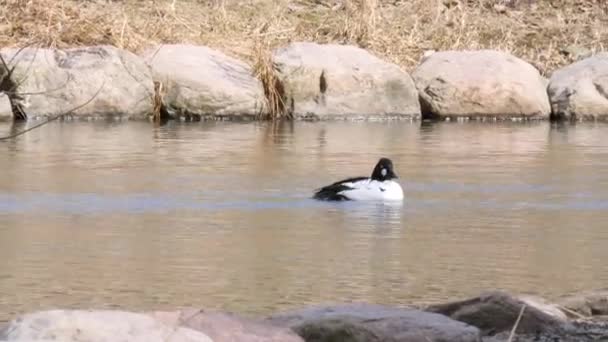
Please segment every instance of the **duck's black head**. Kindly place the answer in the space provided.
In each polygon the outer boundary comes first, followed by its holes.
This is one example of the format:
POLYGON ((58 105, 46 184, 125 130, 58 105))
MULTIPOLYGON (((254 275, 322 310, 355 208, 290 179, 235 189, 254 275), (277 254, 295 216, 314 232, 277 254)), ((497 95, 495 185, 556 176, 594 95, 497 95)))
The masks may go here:
POLYGON ((376 165, 372 173, 371 177, 373 180, 382 181, 394 179, 398 177, 393 168, 393 164, 391 160, 387 158, 381 158, 376 165))

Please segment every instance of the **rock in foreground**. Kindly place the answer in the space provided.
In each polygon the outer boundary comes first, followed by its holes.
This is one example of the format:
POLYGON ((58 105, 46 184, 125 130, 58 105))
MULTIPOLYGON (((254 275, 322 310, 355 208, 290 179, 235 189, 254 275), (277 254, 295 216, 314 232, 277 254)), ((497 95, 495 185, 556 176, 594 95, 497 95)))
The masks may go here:
POLYGON ((253 77, 252 70, 247 64, 208 47, 183 44, 169 44, 151 48, 143 53, 143 58, 151 67, 154 79, 162 84, 162 100, 170 115, 177 117, 186 117, 190 116, 201 117, 220 117, 255 116, 264 110, 265 100, 261 82, 253 77))
POLYGON ((582 120, 586 119, 597 120, 608 120, 608 53, 601 53, 597 55, 577 62, 556 71, 552 74, 548 88, 552 109, 552 118, 558 120, 582 120))
POLYGON ((268 318, 269 322, 279 326, 289 327, 295 331, 307 341, 324 342, 334 341, 349 342, 372 342, 376 341, 391 342, 420 342, 424 341, 443 342, 480 342, 480 333, 478 329, 463 323, 452 320, 442 315, 410 309, 404 309, 368 304, 346 304, 342 305, 323 307, 314 307, 277 314, 268 318))
POLYGON ((521 308, 525 303, 526 307, 517 329, 516 333, 551 333, 558 332, 567 327, 568 323, 566 315, 554 306, 545 303, 539 298, 519 296, 515 297, 503 292, 496 291, 485 293, 473 298, 449 303, 429 306, 426 311, 442 314, 457 320, 479 328, 486 335, 506 331, 510 331, 517 320, 521 308))
POLYGON ((573 312, 586 317, 595 316, 608 316, 608 289, 583 292, 562 297, 558 302, 561 306, 573 312))
POLYGON ((17 86, 16 92, 21 94, 23 107, 28 117, 51 116, 58 115, 90 101, 86 106, 74 112, 73 117, 96 117, 133 118, 140 119, 145 118, 152 113, 154 89, 151 72, 141 59, 130 52, 104 45, 60 50, 27 48, 21 51, 14 49, 3 49, 1 52, 7 62, 13 60, 10 64, 16 67, 11 78, 17 86))
POLYGON ((187 309, 180 311, 158 312, 151 313, 152 316, 160 321, 172 326, 178 325, 193 329, 204 333, 208 336, 215 342, 230 342, 234 341, 243 342, 304 342, 301 338, 292 331, 286 328, 275 327, 267 323, 230 314, 217 312, 211 312, 194 309, 187 309))
POLYGON ((0 333, 0 340, 7 341, 31 341, 96 342, 122 341, 137 342, 214 342, 209 337, 200 332, 187 328, 164 324, 147 315, 135 313, 116 311, 51 310, 28 314, 21 317, 14 321, 0 333))
POLYGON ((535 118, 548 118, 551 109, 546 90, 546 85, 538 70, 528 63, 507 53, 488 50, 478 51, 447 51, 434 53, 425 59, 412 74, 420 95, 423 117, 434 118, 456 118, 460 117, 471 118, 535 118))
POLYGON ((394 64, 383 61, 366 51, 355 46, 301 42, 296 42, 275 51, 272 57, 280 71, 280 78, 285 88, 287 107, 291 107, 294 117, 314 118, 321 119, 333 117, 358 118, 396 116, 415 118, 420 117, 420 107, 417 91, 409 74, 394 64))

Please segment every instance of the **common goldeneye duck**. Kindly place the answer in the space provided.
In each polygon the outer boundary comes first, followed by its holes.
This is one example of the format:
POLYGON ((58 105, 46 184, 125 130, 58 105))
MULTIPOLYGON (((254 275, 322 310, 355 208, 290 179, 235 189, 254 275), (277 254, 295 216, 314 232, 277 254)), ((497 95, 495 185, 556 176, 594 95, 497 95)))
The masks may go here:
POLYGON ((387 158, 381 158, 378 162, 373 170, 371 177, 355 177, 342 180, 321 188, 316 191, 313 197, 314 199, 331 201, 354 200, 402 200, 404 196, 402 188, 394 179, 398 178, 393 169, 393 164, 391 160, 387 158))

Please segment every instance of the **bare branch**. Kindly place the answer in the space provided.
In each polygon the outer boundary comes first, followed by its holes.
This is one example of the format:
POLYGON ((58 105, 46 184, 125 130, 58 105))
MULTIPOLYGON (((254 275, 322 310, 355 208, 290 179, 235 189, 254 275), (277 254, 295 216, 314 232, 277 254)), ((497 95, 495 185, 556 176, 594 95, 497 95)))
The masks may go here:
POLYGON ((67 111, 56 115, 39 124, 33 126, 24 130, 20 131, 16 133, 1 137, 0 136, 0 141, 3 141, 14 138, 32 130, 40 127, 50 122, 72 113, 79 109, 83 108, 94 100, 101 91, 105 84, 105 80, 95 94, 88 100, 84 103, 74 107, 67 111))

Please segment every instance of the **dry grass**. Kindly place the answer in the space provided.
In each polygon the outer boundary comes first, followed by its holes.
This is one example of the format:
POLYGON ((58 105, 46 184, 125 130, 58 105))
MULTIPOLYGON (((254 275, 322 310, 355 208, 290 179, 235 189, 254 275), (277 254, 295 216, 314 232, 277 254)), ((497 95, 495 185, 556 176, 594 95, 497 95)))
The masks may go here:
POLYGON ((253 55, 253 70, 255 77, 261 81, 266 99, 267 110, 262 111, 263 119, 275 119, 283 117, 290 116, 290 114, 287 110, 285 100, 285 93, 283 85, 278 76, 277 69, 272 57, 272 53, 267 43, 263 40, 259 40, 255 43, 253 55))
MULTIPOLYGON (((110 44, 136 52, 153 44, 182 42, 202 44, 217 48, 231 55, 245 59, 253 64, 264 56, 262 52, 292 41, 300 40, 357 44, 410 70, 419 62, 421 56, 426 50, 473 49, 489 48, 508 51, 536 65, 541 71, 547 72, 572 61, 560 51, 570 46, 577 46, 594 51, 604 50, 608 45, 608 1, 602 0, 298 0, 215 0, 211 1, 191 0, 112 1, 106 0, 0 0, 0 46, 21 46, 34 43, 47 47, 65 47, 98 44, 110 44)), ((269 70, 257 69, 263 75, 268 75, 269 70)))

